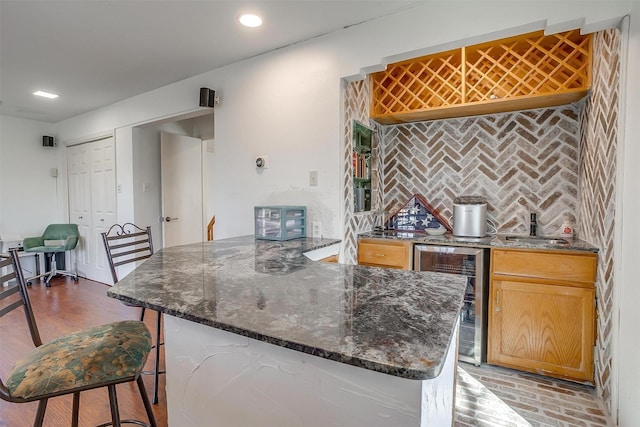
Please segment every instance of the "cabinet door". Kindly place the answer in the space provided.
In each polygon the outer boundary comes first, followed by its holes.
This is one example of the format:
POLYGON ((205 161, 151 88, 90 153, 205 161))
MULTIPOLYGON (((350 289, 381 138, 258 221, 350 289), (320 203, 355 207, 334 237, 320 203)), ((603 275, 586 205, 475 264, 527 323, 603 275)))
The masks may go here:
POLYGON ((489 328, 488 362, 494 364, 562 378, 593 382, 594 308, 594 290, 576 287, 545 284, 512 280, 493 280, 491 290, 489 328))

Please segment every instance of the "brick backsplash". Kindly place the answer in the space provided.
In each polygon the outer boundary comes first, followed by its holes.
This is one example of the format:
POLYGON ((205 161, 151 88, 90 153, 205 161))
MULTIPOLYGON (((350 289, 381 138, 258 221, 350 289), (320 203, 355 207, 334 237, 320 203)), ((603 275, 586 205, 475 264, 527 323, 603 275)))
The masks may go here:
POLYGON ((579 118, 583 103, 573 105, 509 113, 386 126, 384 130, 383 143, 385 153, 383 176, 384 205, 387 210, 393 212, 403 205, 415 192, 421 194, 445 217, 451 217, 454 197, 461 195, 482 195, 488 200, 488 217, 494 221, 500 233, 529 233, 529 212, 538 213, 538 229, 541 234, 558 235, 565 213, 575 222, 577 206, 580 132, 579 118))
POLYGON ((344 119, 343 136, 344 145, 343 158, 343 224, 344 230, 340 258, 340 262, 346 264, 357 264, 357 234, 372 230, 377 218, 374 212, 380 209, 382 202, 382 194, 380 190, 381 179, 380 175, 381 169, 380 165, 381 157, 379 151, 379 132, 374 132, 372 144, 372 211, 355 213, 354 208, 353 175, 352 153, 353 147, 353 122, 356 120, 370 127, 374 127, 369 118, 369 79, 343 84, 343 115, 344 119))
POLYGON ((581 117, 580 182, 579 213, 578 230, 584 239, 599 247, 596 294, 597 300, 597 332, 595 373, 598 390, 602 396, 607 410, 611 412, 612 335, 614 320, 613 302, 614 282, 614 234, 616 210, 616 185, 619 96, 621 34, 616 28, 594 34, 593 41, 593 72, 591 93, 581 117))

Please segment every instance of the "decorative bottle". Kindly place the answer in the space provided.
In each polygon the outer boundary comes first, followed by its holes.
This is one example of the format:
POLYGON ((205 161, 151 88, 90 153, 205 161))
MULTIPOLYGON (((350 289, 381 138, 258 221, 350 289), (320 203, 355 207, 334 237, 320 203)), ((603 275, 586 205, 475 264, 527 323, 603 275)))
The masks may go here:
POLYGON ((560 233, 562 237, 567 237, 572 238, 573 236, 573 226, 569 215, 565 214, 564 216, 563 214, 563 221, 561 226, 560 233))

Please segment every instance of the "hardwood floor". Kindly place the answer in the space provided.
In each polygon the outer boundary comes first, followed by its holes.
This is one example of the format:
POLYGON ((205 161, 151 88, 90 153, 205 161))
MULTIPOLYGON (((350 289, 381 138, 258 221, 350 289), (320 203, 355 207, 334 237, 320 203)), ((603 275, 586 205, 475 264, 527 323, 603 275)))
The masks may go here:
MULTIPOLYGON (((88 327, 118 320, 139 318, 139 309, 126 306, 116 300, 106 297, 107 285, 83 279, 76 283, 69 278, 58 277, 52 280, 50 289, 36 281, 30 289, 30 295, 41 337, 44 343, 58 337, 88 327)), ((0 378, 5 378, 14 362, 22 355, 33 348, 22 310, 18 309, 0 319, 0 378)), ((107 389, 100 389, 81 393, 79 426, 94 426, 111 420, 110 416, 107 389)), ((0 400, 0 427, 23 427, 32 426, 38 402, 23 404, 10 403, 0 400)), ((135 383, 116 386, 121 419, 135 419, 148 421, 135 383)), ((71 395, 49 399, 44 425, 48 427, 59 427, 71 425, 71 395)), ((160 375, 159 405, 152 405, 158 426, 167 427, 167 417, 164 375, 160 375)), ((151 375, 143 375, 149 398, 152 394, 153 379, 151 375)), ((155 315, 146 315, 145 320, 150 331, 154 330, 155 315)), ((153 357, 151 354, 145 369, 152 370, 153 357)), ((161 367, 164 362, 161 357, 161 367)))
MULTIPOLYGON (((538 426, 572 427, 599 427, 608 426, 603 405, 592 388, 536 375, 485 365, 480 367, 459 363, 456 403, 456 427, 479 426, 533 427, 538 426)), ((107 285, 82 279, 77 284, 66 278, 56 278, 49 289, 37 282, 32 286, 30 293, 42 339, 46 342, 62 335, 94 325, 122 319, 137 319, 139 311, 106 296, 107 285)), ((22 310, 16 310, 0 319, 0 378, 5 378, 10 368, 17 358, 32 348, 22 310)), ((80 426, 93 426, 110 420, 107 390, 97 390, 81 393, 80 426)), ((0 400, 0 427, 25 427, 32 426, 37 404, 12 404, 0 400)), ((135 385, 118 386, 118 397, 122 418, 147 419, 135 385)), ((50 399, 45 420, 46 427, 70 426, 71 397, 50 399)), ((167 414, 164 375, 160 375, 160 403, 153 406, 159 427, 167 427, 167 414)), ((144 374, 143 378, 150 396, 152 389, 152 377, 144 374)), ((145 320, 152 331, 155 316, 150 315, 145 320)), ((146 369, 151 369, 152 357, 150 357, 146 369)))

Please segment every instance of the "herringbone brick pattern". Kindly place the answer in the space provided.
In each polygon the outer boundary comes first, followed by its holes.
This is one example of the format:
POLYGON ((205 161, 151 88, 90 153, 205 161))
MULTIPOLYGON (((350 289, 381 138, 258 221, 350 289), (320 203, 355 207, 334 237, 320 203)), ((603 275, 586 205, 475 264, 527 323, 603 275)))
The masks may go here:
POLYGON ((382 195, 379 190, 381 180, 380 175, 381 169, 380 165, 381 159, 379 152, 379 133, 375 131, 372 143, 372 211, 354 213, 353 170, 352 158, 353 142, 352 130, 354 119, 372 128, 374 123, 370 123, 369 115, 370 84, 368 79, 346 84, 344 90, 344 122, 343 137, 344 143, 343 184, 343 221, 344 231, 340 259, 340 263, 351 264, 357 264, 357 234, 371 230, 376 223, 376 210, 380 209, 382 201, 382 195))
POLYGON ((578 192, 579 124, 580 104, 575 105, 465 118, 413 123, 385 127, 383 147, 385 153, 383 177, 384 202, 387 210, 396 211, 415 193, 421 194, 445 217, 451 217, 454 197, 461 195, 481 195, 487 198, 489 215, 501 233, 527 233, 529 229, 529 212, 538 212, 538 228, 541 234, 558 234, 565 213, 575 220, 578 192))
POLYGON ((605 427, 609 426, 602 401, 598 396, 594 388, 536 375, 488 365, 478 367, 464 363, 459 363, 456 397, 456 427, 478 426, 491 427, 503 426, 508 427, 552 426, 557 427, 605 427))
POLYGON ((613 327, 614 244, 617 142, 619 85, 619 58, 621 46, 621 37, 617 28, 593 34, 593 77, 591 94, 582 117, 582 144, 580 160, 580 193, 578 230, 583 237, 600 248, 598 260, 597 285, 596 292, 598 305, 597 306, 596 381, 609 410, 611 394, 612 335, 613 327))

